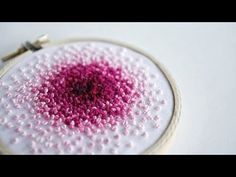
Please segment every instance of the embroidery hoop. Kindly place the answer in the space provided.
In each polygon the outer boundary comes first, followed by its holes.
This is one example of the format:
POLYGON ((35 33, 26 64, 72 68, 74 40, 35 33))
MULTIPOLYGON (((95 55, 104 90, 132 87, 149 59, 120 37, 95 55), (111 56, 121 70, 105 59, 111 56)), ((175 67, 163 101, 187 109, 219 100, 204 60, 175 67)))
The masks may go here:
MULTIPOLYGON (((45 44, 42 45, 43 48, 60 45, 63 44, 67 44, 77 42, 102 42, 109 43, 130 49, 144 56, 145 56, 155 64, 161 71, 164 75, 168 81, 172 90, 174 101, 174 107, 172 117, 168 125, 160 137, 156 142, 141 153, 142 154, 165 154, 168 149, 171 143, 172 138, 173 140, 173 135, 177 125, 178 124, 181 112, 181 100, 180 93, 176 85, 176 83, 167 69, 154 57, 140 49, 124 42, 121 42, 108 39, 98 38, 73 38, 71 39, 67 39, 56 42, 49 42, 45 44)), ((11 59, 11 60, 7 61, 5 65, 0 69, 0 80, 6 72, 8 72, 11 68, 12 67, 19 62, 20 62, 20 59, 32 54, 32 52, 28 51, 27 51, 22 54, 11 59)), ((0 139, 0 154, 14 154, 8 150, 1 141, 1 136, 0 139)))

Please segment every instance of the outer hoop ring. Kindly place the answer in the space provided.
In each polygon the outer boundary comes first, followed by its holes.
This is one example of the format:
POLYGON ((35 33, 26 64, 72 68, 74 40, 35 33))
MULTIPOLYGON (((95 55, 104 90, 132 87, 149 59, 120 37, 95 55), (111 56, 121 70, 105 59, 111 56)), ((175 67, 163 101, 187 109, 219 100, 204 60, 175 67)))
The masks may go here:
MULTIPOLYGON (((181 106, 182 108, 180 93, 176 85, 175 81, 172 77, 167 69, 155 58, 142 50, 131 45, 123 42, 120 42, 108 39, 94 38, 71 38, 73 39, 60 40, 62 41, 55 42, 51 42, 43 45, 44 48, 58 45, 71 43, 78 42, 102 42, 109 43, 121 46, 121 47, 125 47, 138 53, 145 56, 153 62, 161 71, 167 79, 171 87, 173 93, 174 101, 174 108, 171 120, 159 139, 152 145, 140 154, 161 154, 165 153, 168 148, 170 144, 171 138, 172 138, 177 125, 178 124, 181 112, 181 106)), ((0 70, 0 79, 9 70, 16 64, 20 61, 21 58, 29 55, 33 53, 29 52, 27 52, 7 62, 5 66, 1 69, 0 70)), ((3 144, 0 138, 0 154, 14 154, 8 150, 3 144)))

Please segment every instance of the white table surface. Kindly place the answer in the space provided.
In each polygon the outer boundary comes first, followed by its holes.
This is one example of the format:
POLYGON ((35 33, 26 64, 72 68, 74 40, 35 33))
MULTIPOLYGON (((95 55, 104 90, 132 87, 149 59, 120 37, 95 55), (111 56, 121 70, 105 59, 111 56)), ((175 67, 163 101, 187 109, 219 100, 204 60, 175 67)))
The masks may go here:
POLYGON ((158 58, 171 73, 176 81, 181 92, 182 100, 182 113, 179 124, 177 128, 173 142, 168 154, 236 154, 236 52, 236 23, 0 23, 0 57, 17 48, 24 40, 33 40, 38 36, 42 34, 49 34, 51 41, 63 39, 70 37, 93 37, 106 38, 125 42, 135 46, 158 58))

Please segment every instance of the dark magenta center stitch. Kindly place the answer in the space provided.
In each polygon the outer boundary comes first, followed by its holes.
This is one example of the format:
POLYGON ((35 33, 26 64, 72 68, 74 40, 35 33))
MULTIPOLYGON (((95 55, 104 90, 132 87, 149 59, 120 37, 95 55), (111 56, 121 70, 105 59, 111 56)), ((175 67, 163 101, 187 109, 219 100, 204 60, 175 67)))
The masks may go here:
POLYGON ((57 125, 58 121, 63 122, 71 128, 77 128, 82 132, 87 129, 91 130, 93 126, 100 128, 117 125, 118 119, 125 119, 130 112, 135 99, 140 96, 134 89, 134 83, 130 76, 125 76, 121 67, 116 68, 111 66, 106 62, 102 61, 98 62, 93 61, 89 64, 83 64, 79 63, 75 64, 58 64, 53 67, 55 72, 49 75, 45 74, 41 76, 41 86, 31 88, 33 92, 37 94, 37 98, 35 102, 37 112, 41 114, 45 119, 54 121, 54 125, 57 125))

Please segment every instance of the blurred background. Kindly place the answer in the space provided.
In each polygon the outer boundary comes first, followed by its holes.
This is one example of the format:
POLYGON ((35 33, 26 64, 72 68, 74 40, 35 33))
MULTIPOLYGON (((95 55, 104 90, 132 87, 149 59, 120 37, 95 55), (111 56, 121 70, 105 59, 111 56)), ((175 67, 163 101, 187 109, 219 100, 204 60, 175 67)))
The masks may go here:
MULTIPOLYGON (((80 37, 84 38, 89 37, 95 37, 115 40, 128 43, 143 50, 157 58, 170 72, 175 80, 181 93, 182 101, 182 113, 170 148, 167 154, 236 154, 236 49, 236 23, 0 23, 0 58, 18 48, 21 43, 27 40, 31 41, 43 34, 48 34, 51 41, 63 40, 67 38, 80 37)), ((0 68, 4 64, 0 62, 0 68)))

